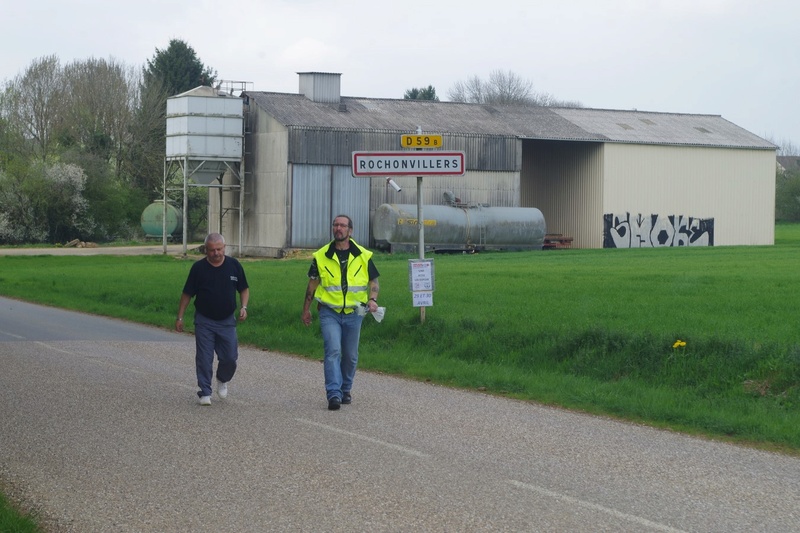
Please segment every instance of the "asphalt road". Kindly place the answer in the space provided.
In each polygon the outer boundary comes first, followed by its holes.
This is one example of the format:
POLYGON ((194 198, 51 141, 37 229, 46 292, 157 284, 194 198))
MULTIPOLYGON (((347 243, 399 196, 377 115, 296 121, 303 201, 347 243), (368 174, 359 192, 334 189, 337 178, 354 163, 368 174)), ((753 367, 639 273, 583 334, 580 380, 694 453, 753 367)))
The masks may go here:
POLYGON ((424 531, 629 532, 787 532, 800 530, 800 459, 527 403, 364 372, 357 374, 353 404, 334 412, 326 410, 320 362, 245 347, 240 350, 240 366, 226 401, 215 397, 211 407, 199 407, 195 393, 192 336, 0 298, 0 478, 3 490, 36 509, 51 532, 309 531, 342 532, 424 531))

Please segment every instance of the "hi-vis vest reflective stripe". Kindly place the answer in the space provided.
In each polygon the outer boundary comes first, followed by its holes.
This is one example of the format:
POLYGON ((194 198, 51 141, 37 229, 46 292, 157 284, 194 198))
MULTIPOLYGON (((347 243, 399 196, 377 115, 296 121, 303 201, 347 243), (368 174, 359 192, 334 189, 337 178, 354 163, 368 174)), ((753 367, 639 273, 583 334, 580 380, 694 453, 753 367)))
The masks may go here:
POLYGON ((342 290, 341 267, 336 254, 329 258, 326 253, 331 246, 326 246, 318 250, 313 254, 316 261, 320 276, 320 283, 315 292, 315 300, 337 311, 345 310, 345 312, 350 312, 362 303, 367 303, 369 282, 368 263, 372 256, 372 252, 351 241, 360 251, 359 255, 355 256, 351 253, 348 258, 347 275, 347 290, 346 301, 342 290))

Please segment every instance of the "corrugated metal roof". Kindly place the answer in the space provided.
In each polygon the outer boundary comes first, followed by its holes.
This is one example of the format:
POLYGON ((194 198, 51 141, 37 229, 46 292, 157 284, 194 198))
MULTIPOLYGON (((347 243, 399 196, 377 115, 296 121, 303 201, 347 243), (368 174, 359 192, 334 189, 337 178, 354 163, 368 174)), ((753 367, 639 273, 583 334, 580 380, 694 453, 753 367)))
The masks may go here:
POLYGON ((509 136, 522 138, 581 141, 686 145, 766 149, 776 149, 774 145, 717 115, 705 115, 577 108, 522 106, 499 106, 415 100, 342 97, 339 104, 316 103, 299 94, 260 92, 246 92, 250 99, 285 126, 292 127, 382 131, 404 133, 414 132, 419 126, 423 132, 509 136))
POLYGON ((689 114, 570 108, 553 108, 553 111, 580 128, 603 136, 614 142, 631 143, 692 145, 704 146, 775 149, 774 145, 717 115, 689 114))

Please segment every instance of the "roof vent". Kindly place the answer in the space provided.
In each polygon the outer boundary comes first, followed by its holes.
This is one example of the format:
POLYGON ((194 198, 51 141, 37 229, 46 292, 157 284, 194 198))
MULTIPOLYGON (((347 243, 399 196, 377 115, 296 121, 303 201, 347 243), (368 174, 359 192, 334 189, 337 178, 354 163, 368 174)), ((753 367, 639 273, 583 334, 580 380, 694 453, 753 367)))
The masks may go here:
POLYGON ((702 133, 712 133, 711 131, 706 129, 706 128, 696 126, 696 127, 693 128, 702 133))
POLYGON ((617 125, 626 130, 630 130, 634 129, 633 127, 627 124, 623 123, 617 123, 617 125))
POLYGON ((299 72, 299 92, 309 99, 317 103, 338 104, 341 98, 341 73, 307 72, 299 72))

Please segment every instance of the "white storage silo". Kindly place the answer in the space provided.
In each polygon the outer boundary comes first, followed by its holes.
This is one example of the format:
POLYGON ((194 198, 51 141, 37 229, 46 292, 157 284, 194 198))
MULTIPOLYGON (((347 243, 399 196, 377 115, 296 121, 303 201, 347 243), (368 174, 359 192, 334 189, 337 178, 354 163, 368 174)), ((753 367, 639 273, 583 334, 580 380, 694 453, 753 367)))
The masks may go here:
POLYGON ((167 99, 166 136, 166 160, 189 160, 188 169, 191 178, 195 183, 210 184, 229 168, 226 162, 237 164, 241 162, 243 145, 243 104, 241 98, 232 96, 211 87, 202 86, 167 99))
MULTIPOLYGON (((164 187, 164 206, 168 201, 168 179, 179 171, 183 179, 183 250, 186 255, 187 243, 188 186, 207 187, 218 191, 219 212, 218 229, 231 243, 234 239, 230 232, 238 230, 238 240, 239 256, 242 251, 242 206, 244 199, 244 177, 242 172, 244 135, 244 102, 241 98, 208 86, 201 86, 167 99, 166 120, 166 149, 164 187), (238 213, 238 223, 223 229, 223 216, 227 213, 238 213), (234 195, 223 208, 223 191, 238 191, 238 203, 234 195), (223 178, 228 171, 232 179, 223 178)), ((209 231, 212 231, 212 220, 209 216, 209 231)), ((163 245, 166 253, 166 237, 163 245)))

